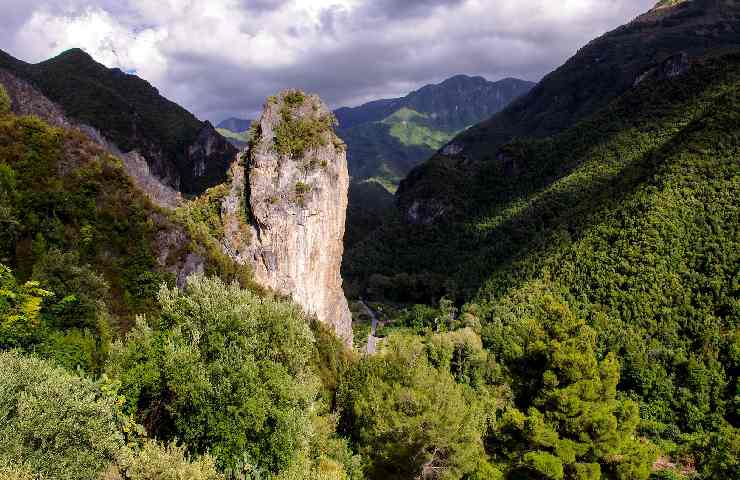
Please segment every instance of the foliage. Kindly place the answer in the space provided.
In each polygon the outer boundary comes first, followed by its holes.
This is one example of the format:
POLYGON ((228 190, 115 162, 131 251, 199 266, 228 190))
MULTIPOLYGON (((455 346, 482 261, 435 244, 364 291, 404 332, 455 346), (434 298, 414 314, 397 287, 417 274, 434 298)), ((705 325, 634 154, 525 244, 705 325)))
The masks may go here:
POLYGON ((77 252, 64 253, 59 250, 52 248, 34 265, 32 277, 45 287, 56 294, 56 302, 49 307, 50 314, 59 327, 96 327, 99 315, 107 309, 106 304, 110 302, 110 290, 106 281, 92 269, 90 265, 80 265, 80 258, 77 252))
POLYGON ((0 264, 0 349, 24 347, 32 343, 37 334, 41 324, 40 312, 43 300, 52 293, 40 288, 39 282, 27 282, 22 285, 18 284, 11 270, 4 265, 0 264))
MULTIPOLYGON (((10 116, 0 120, 0 162, 8 180, 0 182, 5 192, 0 193, 0 198, 7 198, 5 221, 14 223, 14 233, 10 241, 3 243, 1 255, 16 271, 20 278, 30 278, 34 264, 50 264, 44 257, 52 250, 72 253, 81 265, 87 265, 105 278, 111 293, 109 309, 116 315, 125 315, 132 310, 145 311, 153 305, 150 285, 168 279, 164 274, 152 279, 158 267, 154 252, 154 245, 158 227, 152 219, 156 211, 149 201, 132 184, 119 161, 108 155, 80 133, 56 129, 35 118, 10 116)), ((72 292, 65 288, 62 299, 72 292)))
MULTIPOLYGON (((612 351, 620 360, 619 392, 638 401, 641 420, 638 432, 656 441, 687 442, 681 432, 709 436, 727 422, 736 426, 737 364, 735 350, 738 310, 736 292, 738 256, 738 155, 740 116, 734 106, 739 100, 740 58, 731 55, 696 65, 682 77, 640 85, 591 119, 545 140, 519 139, 498 152, 492 151, 481 171, 455 187, 457 198, 465 197, 465 212, 457 216, 453 212, 436 225, 411 227, 394 218, 348 253, 345 272, 358 276, 379 295, 416 294, 416 288, 397 289, 401 279, 437 278, 438 297, 445 295, 475 312, 483 327, 484 344, 504 367, 520 354, 500 325, 516 324, 524 311, 542 302, 541 282, 596 331, 595 357, 601 361, 612 351)), ((534 376, 512 370, 511 384, 521 398, 535 397, 541 387, 534 376)), ((450 182, 452 177, 440 171, 439 181, 450 182)))
POLYGON ((127 449, 120 455, 115 467, 106 476, 104 480, 219 480, 224 478, 216 469, 214 460, 207 455, 196 459, 191 459, 187 454, 185 447, 173 443, 162 445, 147 439, 140 448, 127 449))
POLYGON ((0 465, 0 480, 38 480, 38 477, 24 468, 20 468, 16 466, 10 466, 8 467, 0 465))
POLYGON ((0 465, 6 464, 16 469, 24 469, 49 479, 96 480, 101 472, 112 462, 124 444, 114 398, 103 393, 99 387, 91 381, 77 377, 45 361, 24 357, 18 351, 0 352, 0 417, 4 419, 0 424, 0 465))
POLYGON ((233 284, 227 285, 218 279, 192 276, 184 292, 165 288, 158 295, 163 310, 156 331, 140 319, 125 341, 114 346, 109 373, 120 381, 130 409, 137 411, 150 432, 164 439, 180 439, 195 453, 211 452, 221 467, 234 474, 255 467, 274 474, 288 470, 306 454, 312 430, 312 414, 318 393, 318 380, 311 371, 309 362, 312 357, 313 337, 307 323, 296 307, 289 303, 262 298, 233 284))
POLYGON ((0 118, 0 258, 13 269, 19 284, 33 278, 45 289, 55 293, 41 304, 41 325, 23 344, 5 339, 0 342, 0 349, 14 346, 32 350, 72 369, 80 367, 89 372, 98 372, 105 358, 110 337, 131 325, 136 314, 156 312, 156 295, 162 283, 174 284, 173 271, 177 271, 192 252, 204 260, 206 272, 219 272, 226 279, 238 279, 242 285, 253 286, 251 272, 225 256, 218 242, 218 223, 211 228, 199 228, 211 219, 213 200, 193 201, 192 218, 161 212, 134 186, 119 160, 111 156, 79 132, 54 128, 37 118, 8 115, 0 118))
POLYGON ((221 214, 221 208, 222 200, 229 194, 229 184, 225 183, 209 189, 201 195, 192 199, 177 210, 177 214, 182 222, 192 226, 191 228, 198 228, 194 225, 202 225, 206 228, 209 235, 218 240, 224 239, 224 229, 223 220, 221 214))
POLYGON ((280 154, 294 159, 301 158, 307 153, 327 144, 336 120, 332 114, 318 114, 314 105, 306 111, 302 111, 307 107, 306 102, 315 102, 316 100, 299 91, 288 91, 283 96, 283 104, 279 112, 280 120, 274 130, 274 143, 276 151, 280 154))
POLYGON ((599 478, 602 473, 611 479, 647 479, 656 454, 654 447, 635 438, 639 418, 638 406, 634 401, 618 399, 616 387, 619 381, 619 363, 612 353, 599 362, 596 355, 596 333, 564 303, 548 292, 542 287, 529 293, 528 303, 521 304, 517 314, 491 326, 488 335, 492 350, 500 354, 511 377, 510 382, 516 394, 515 405, 523 411, 511 408, 505 413, 488 441, 489 448, 500 458, 514 460, 521 454, 522 464, 539 472, 547 478, 599 478))
POLYGON ((424 344, 416 337, 393 336, 389 338, 383 354, 360 362, 347 376, 340 387, 339 400, 343 416, 343 428, 360 448, 360 452, 370 460, 369 473, 370 478, 405 479, 435 473, 436 478, 459 478, 476 470, 482 453, 481 433, 484 418, 481 405, 471 388, 457 383, 449 372, 436 369, 427 360, 424 344))
POLYGON ((0 115, 6 114, 11 111, 11 101, 9 96, 4 86, 0 84, 0 115))
POLYGON ((703 479, 726 478, 737 478, 740 474, 740 429, 729 424, 723 424, 715 431, 705 434, 698 433, 688 436, 682 453, 696 460, 697 468, 703 479))
MULTIPOLYGON (((161 96, 156 88, 143 79, 116 69, 109 69, 98 63, 82 50, 72 49, 46 61, 36 64, 26 64, 4 54, 0 56, 0 66, 34 85, 47 97, 62 107, 69 117, 80 123, 92 126, 100 131, 123 152, 138 150, 153 165, 169 164, 169 168, 176 171, 181 181, 181 188, 187 193, 196 194, 225 180, 226 169, 221 167, 222 162, 228 166, 229 158, 211 158, 211 163, 218 168, 208 168, 204 176, 194 177, 191 162, 188 157, 188 148, 194 143, 206 125, 185 109, 161 96)), ((172 173, 166 170, 154 172, 163 177, 172 173)), ((236 152, 232 148, 224 155, 231 158, 236 152)))

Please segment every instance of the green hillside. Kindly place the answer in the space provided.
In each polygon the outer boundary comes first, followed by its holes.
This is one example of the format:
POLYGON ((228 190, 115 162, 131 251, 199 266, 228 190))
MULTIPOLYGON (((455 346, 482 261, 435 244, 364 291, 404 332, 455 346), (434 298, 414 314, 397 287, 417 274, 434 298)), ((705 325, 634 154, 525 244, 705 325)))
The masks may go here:
MULTIPOLYGON (((563 65, 545 77, 537 86, 494 117, 467 130, 454 139, 455 155, 437 155, 410 173, 400 186, 400 203, 405 210, 416 200, 440 197, 440 193, 477 175, 478 168, 495 159, 500 146, 517 137, 544 137, 558 133, 597 112, 632 88, 640 78, 655 78, 671 74, 671 68, 681 69, 682 60, 690 62, 699 58, 735 51, 740 43, 740 6, 736 1, 713 0, 695 0, 688 2, 677 2, 673 7, 655 9, 587 44, 563 65), (461 168, 449 168, 455 161, 465 165, 461 168)), ((447 211, 455 210, 456 204, 445 204, 447 211)))
MULTIPOLYGON (((670 1, 586 46, 529 93, 486 122, 467 128, 490 104, 473 99, 496 92, 485 80, 459 76, 404 97, 337 111, 353 138, 369 178, 355 178, 350 190, 342 278, 353 316, 354 346, 349 346, 288 298, 257 287, 251 271, 224 254, 226 233, 260 220, 240 195, 227 195, 243 171, 169 211, 155 206, 137 189, 120 162, 77 129, 54 128, 40 119, 13 114, 19 89, 0 89, 0 480, 709 480, 740 479, 740 5, 730 0, 670 1), (420 153, 449 145, 403 180, 395 196, 387 190, 420 153)), ((127 100, 117 87, 93 100, 68 88, 70 58, 61 57, 66 73, 60 98, 94 122, 108 118, 136 129, 155 118, 186 118, 170 108, 121 111, 127 100), (149 114, 131 127, 138 110, 149 114)), ((297 173, 289 154, 316 140, 283 108, 275 142, 261 145, 261 153, 297 173)), ((162 145, 180 148, 175 120, 161 124, 162 145)), ((276 218, 322 215, 293 203, 276 218)), ((0 65, 16 69, 42 68, 19 63, 0 54, 0 65)), ((149 133, 130 138, 132 148, 151 147, 149 133)), ((129 77, 133 98, 152 89, 129 77)), ((291 90, 281 98, 300 105, 305 95, 291 90)), ((58 78, 33 80, 51 92, 58 78)), ((290 196, 305 189, 306 183, 289 181, 290 196)), ((260 174, 261 159, 246 169, 247 176, 260 174)), ((89 88, 104 89, 114 72, 89 88)), ((258 252, 268 269, 273 251, 258 252)), ((311 268, 323 251, 296 268, 311 268)), ((258 235, 281 235, 264 227, 258 235)))
POLYGON ((4 88, 0 86, 0 406, 0 479, 47 479, 243 479, 246 472, 260 472, 268 478, 306 478, 362 478, 361 464, 335 432, 335 418, 323 400, 322 378, 331 376, 331 363, 320 363, 320 348, 327 357, 343 355, 341 342, 308 318, 292 302, 274 296, 256 285, 248 268, 236 264, 221 248, 220 188, 214 188, 175 211, 157 208, 133 184, 120 162, 79 131, 54 128, 38 118, 14 116, 4 88))
POLYGON ((68 117, 78 122, 94 127, 124 152, 138 150, 146 158, 153 173, 178 190, 188 194, 197 194, 224 181, 229 164, 237 151, 225 143, 208 157, 203 175, 194 174, 193 160, 188 154, 188 149, 199 141, 201 135, 215 133, 207 122, 202 122, 182 107, 160 95, 159 91, 145 80, 117 69, 108 69, 80 49, 73 49, 38 64, 28 64, 0 51, 0 67, 33 84, 47 97, 62 107, 68 117))
POLYGON ((234 132, 230 130, 222 128, 216 128, 217 132, 225 138, 233 145, 238 148, 242 148, 246 146, 249 142, 249 130, 241 132, 234 132))
MULTIPOLYGON (((483 326, 483 342, 503 366, 522 409, 539 387, 518 366, 546 299, 558 298, 596 330, 596 349, 600 356, 612 351, 621 359, 620 392, 640 402, 640 433, 660 443, 677 443, 684 448, 715 438, 710 432, 725 432, 723 441, 736 442, 738 415, 738 281, 740 226, 740 111, 740 57, 734 55, 696 65, 684 77, 641 84, 589 120, 548 139, 513 142, 503 147, 499 162, 488 162, 476 177, 447 191, 466 212, 430 227, 410 227, 398 218, 347 254, 346 273, 364 279, 369 290, 386 299, 417 301, 444 294, 466 305, 461 310, 477 317, 483 326)), ((440 181, 448 175, 438 171, 440 181)))
POLYGON ((15 326, 2 325, 0 343, 52 352, 59 347, 60 362, 72 368, 79 366, 87 370, 99 369, 100 335, 109 336, 133 323, 136 314, 146 313, 155 308, 157 292, 161 283, 174 284, 176 271, 191 253, 201 256, 210 272, 218 271, 247 285, 251 284, 249 271, 243 271, 224 256, 213 239, 199 227, 197 220, 183 219, 156 207, 132 183, 119 160, 109 155, 80 132, 53 128, 39 119, 0 114, 0 262, 11 269, 21 284, 31 278, 40 281, 40 287, 54 292, 55 296, 45 299, 42 310, 49 326, 30 333, 22 340, 13 340, 15 326))
POLYGON ((374 179, 394 191, 399 182, 411 169, 427 159, 456 135, 466 128, 490 117, 504 108, 513 100, 531 89, 534 83, 513 79, 506 79, 496 82, 490 82, 482 78, 458 75, 436 85, 428 85, 402 98, 376 101, 354 108, 341 108, 335 112, 339 122, 338 134, 347 143, 350 174, 357 181, 374 179))

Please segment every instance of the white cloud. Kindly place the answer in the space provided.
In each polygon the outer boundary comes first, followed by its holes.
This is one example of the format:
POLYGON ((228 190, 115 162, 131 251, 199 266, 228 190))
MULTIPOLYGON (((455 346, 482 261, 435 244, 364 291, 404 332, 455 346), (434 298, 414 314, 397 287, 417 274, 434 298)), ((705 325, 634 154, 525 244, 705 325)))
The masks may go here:
POLYGON ((45 10, 35 11, 15 37, 16 50, 23 52, 25 60, 40 61, 71 48, 79 47, 83 48, 101 63, 110 66, 116 66, 128 71, 134 70, 143 77, 156 81, 165 79, 168 62, 158 46, 168 37, 167 27, 141 29, 136 31, 122 24, 107 11, 97 8, 89 8, 72 16, 56 16, 45 10))
POLYGON ((7 10, 11 32, 0 29, 0 42, 7 42, 12 52, 25 60, 39 61, 73 47, 82 47, 103 64, 136 71, 167 95, 202 116, 217 119, 230 114, 251 115, 259 108, 264 97, 283 87, 298 86, 317 92, 335 105, 357 102, 375 97, 402 94, 409 89, 459 73, 482 74, 489 77, 519 76, 535 80, 555 67, 588 40, 627 21, 651 6, 652 0, 371 0, 28 0, 3 0, 0 16, 7 10))

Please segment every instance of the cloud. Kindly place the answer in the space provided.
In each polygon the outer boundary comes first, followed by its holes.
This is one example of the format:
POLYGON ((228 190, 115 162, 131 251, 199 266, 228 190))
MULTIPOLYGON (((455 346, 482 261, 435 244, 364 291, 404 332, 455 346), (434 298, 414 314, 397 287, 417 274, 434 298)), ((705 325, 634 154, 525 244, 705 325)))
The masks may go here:
POLYGON ((563 62, 587 41, 629 20, 651 7, 655 0, 395 0, 145 0, 4 0, 0 12, 4 20, 0 32, 0 47, 28 61, 39 61, 73 47, 82 47, 102 63, 138 73, 159 88, 161 92, 202 117, 217 121, 228 116, 255 116, 266 97, 283 88, 300 87, 320 94, 331 106, 350 105, 376 98, 401 95, 426 83, 435 82, 458 73, 482 75, 491 79, 513 76, 536 80, 563 62))

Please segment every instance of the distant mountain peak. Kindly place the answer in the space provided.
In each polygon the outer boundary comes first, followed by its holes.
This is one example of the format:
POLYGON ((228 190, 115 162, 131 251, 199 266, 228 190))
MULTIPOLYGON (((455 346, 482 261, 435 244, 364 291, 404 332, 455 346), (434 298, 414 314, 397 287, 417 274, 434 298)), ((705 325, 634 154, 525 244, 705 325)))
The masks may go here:
POLYGON ((535 85, 531 82, 512 78, 491 82, 483 77, 458 74, 439 83, 426 85, 401 98, 374 101, 358 107, 338 109, 335 113, 339 121, 339 134, 348 145, 350 172, 355 180, 375 179, 393 190, 398 180, 419 163, 427 159, 453 137, 470 126, 490 117, 504 108, 513 100, 526 93, 535 85))
POLYGON ((252 120, 239 118, 235 117, 231 117, 222 121, 216 125, 216 129, 222 129, 230 131, 236 133, 242 133, 248 130, 252 124, 252 120))
POLYGON ((58 60, 70 61, 73 60, 82 60, 97 63, 94 59, 89 53, 84 50, 80 48, 72 48, 67 50, 66 50, 49 60, 51 61, 58 60))

